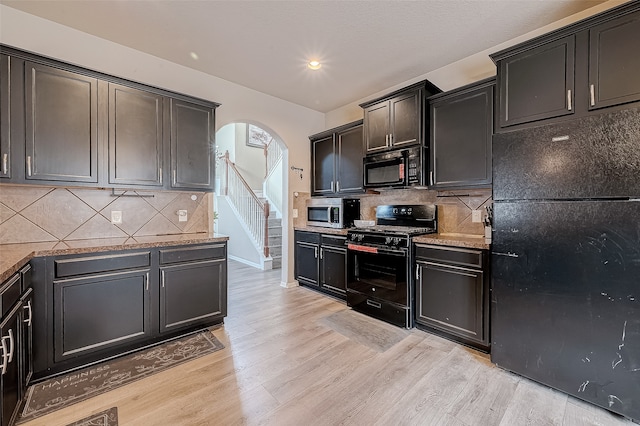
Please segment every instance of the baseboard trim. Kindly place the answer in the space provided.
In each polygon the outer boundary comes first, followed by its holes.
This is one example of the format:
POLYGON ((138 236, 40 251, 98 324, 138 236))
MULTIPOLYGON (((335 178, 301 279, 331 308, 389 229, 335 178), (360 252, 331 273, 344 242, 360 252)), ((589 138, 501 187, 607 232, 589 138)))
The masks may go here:
POLYGON ((254 267, 261 270, 264 270, 263 266, 257 263, 252 262, 242 258, 227 254, 228 258, 232 260, 237 261, 246 265, 254 267))
POLYGON ((299 282, 296 280, 292 280, 294 281, 288 282, 282 281, 280 285, 281 287, 286 288, 290 288, 297 287, 299 286, 299 282))

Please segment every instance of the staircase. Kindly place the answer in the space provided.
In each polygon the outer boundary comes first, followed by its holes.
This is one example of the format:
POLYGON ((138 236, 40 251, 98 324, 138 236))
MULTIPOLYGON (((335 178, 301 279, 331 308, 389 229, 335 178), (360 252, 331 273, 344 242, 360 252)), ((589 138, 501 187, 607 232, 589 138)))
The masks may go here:
POLYGON ((264 269, 277 269, 282 267, 282 220, 276 208, 272 207, 267 198, 262 196, 262 192, 251 189, 239 172, 234 163, 229 160, 229 155, 227 151, 222 158, 225 169, 225 184, 223 193, 229 204, 234 211, 237 218, 240 222, 238 225, 246 230, 247 235, 253 240, 256 248, 260 254, 259 265, 264 269))

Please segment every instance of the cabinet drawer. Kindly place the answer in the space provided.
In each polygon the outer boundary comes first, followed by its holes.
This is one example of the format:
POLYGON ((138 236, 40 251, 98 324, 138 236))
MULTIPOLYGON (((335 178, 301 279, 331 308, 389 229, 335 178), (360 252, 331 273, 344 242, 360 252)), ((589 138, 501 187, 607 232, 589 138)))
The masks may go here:
POLYGON ((199 246, 186 248, 164 249, 160 249, 160 265, 181 262, 224 258, 226 255, 225 244, 217 244, 215 245, 199 246))
POLYGON ((321 235, 318 233, 312 232, 296 231, 295 234, 295 240, 298 242, 305 242, 318 244, 320 243, 321 235))
POLYGON ((4 317, 18 300, 19 300, 21 292, 21 283, 20 274, 16 272, 11 278, 4 282, 0 288, 0 302, 2 309, 2 316, 4 317))
POLYGON ((57 278, 78 275, 106 272, 132 268, 149 267, 151 262, 150 259, 150 252, 142 252, 138 253, 131 253, 115 255, 104 255, 65 259, 58 259, 54 260, 55 275, 57 278))
POLYGON ((483 262, 483 253, 479 250, 472 250, 459 248, 449 247, 444 248, 435 246, 416 245, 416 259, 437 261, 451 264, 468 266, 478 268, 482 268, 483 262))
POLYGON ((347 239, 345 237, 326 235, 322 235, 321 237, 322 245, 325 246, 332 246, 340 248, 345 248, 346 250, 346 246, 345 244, 347 239))

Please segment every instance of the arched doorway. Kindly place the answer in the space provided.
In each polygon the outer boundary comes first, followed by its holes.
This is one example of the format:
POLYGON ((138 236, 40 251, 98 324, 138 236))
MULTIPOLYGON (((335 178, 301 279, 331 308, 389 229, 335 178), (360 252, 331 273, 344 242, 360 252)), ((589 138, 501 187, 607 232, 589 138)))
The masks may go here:
POLYGON ((283 255, 282 233, 283 235, 282 212, 286 210, 287 199, 284 195, 286 186, 286 148, 280 138, 273 132, 258 124, 243 122, 234 122, 221 127, 216 133, 216 184, 214 206, 217 218, 214 223, 214 231, 229 235, 228 257, 259 269, 274 269, 281 268, 283 255))

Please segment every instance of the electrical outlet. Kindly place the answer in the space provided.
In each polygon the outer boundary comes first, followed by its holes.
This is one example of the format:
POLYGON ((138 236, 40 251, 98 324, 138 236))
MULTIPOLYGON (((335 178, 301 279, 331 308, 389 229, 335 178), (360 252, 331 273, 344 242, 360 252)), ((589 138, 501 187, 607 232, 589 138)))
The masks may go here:
POLYGON ((111 211, 111 223, 114 224, 122 224, 122 211, 111 211))
POLYGON ((292 212, 292 217, 294 218, 298 218, 298 209, 293 209, 292 212))
POLYGON ((482 211, 480 210, 472 210, 472 222, 474 223, 478 223, 482 222, 482 211))
POLYGON ((178 210, 178 218, 179 222, 185 222, 188 220, 187 211, 188 210, 178 210))

